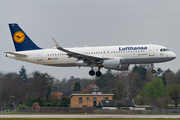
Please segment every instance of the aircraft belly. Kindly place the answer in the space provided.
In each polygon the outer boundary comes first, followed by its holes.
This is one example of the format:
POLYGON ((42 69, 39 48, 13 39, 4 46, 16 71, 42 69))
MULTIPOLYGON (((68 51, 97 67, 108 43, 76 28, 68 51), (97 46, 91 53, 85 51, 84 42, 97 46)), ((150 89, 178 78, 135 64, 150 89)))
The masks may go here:
POLYGON ((123 64, 142 64, 155 63, 166 62, 171 60, 175 58, 169 57, 162 57, 164 58, 160 57, 159 58, 155 57, 157 58, 128 58, 123 60, 122 63, 123 64))
POLYGON ((44 64, 44 65, 58 67, 73 67, 78 66, 74 63, 68 63, 64 64, 56 63, 54 64, 44 64))

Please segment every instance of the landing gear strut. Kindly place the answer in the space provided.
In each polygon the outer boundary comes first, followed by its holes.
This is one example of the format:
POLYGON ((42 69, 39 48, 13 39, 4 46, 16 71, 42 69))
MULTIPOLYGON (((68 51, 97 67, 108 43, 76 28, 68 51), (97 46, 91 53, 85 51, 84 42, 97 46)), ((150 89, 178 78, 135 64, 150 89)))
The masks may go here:
POLYGON ((100 71, 100 67, 98 67, 98 71, 96 72, 96 76, 99 77, 100 77, 102 73, 100 71))
POLYGON ((153 74, 157 72, 154 70, 154 64, 152 62, 151 67, 152 70, 151 71, 153 74))

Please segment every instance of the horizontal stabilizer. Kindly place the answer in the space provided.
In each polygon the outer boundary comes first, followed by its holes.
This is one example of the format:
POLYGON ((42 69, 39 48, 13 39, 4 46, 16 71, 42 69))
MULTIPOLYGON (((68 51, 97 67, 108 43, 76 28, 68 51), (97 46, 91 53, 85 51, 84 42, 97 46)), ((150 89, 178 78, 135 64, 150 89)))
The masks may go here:
POLYGON ((21 56, 24 57, 28 56, 29 55, 25 54, 14 52, 5 52, 3 53, 10 54, 21 57, 21 56))

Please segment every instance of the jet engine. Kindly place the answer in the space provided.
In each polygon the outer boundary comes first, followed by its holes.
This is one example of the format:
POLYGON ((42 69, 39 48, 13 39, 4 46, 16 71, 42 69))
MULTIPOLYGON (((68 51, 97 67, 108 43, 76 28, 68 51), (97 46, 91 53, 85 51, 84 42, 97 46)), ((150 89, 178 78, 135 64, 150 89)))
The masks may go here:
POLYGON ((122 64, 121 60, 122 61, 121 59, 110 59, 108 60, 104 60, 103 65, 105 69, 110 69, 122 71, 128 70, 129 64, 122 64))

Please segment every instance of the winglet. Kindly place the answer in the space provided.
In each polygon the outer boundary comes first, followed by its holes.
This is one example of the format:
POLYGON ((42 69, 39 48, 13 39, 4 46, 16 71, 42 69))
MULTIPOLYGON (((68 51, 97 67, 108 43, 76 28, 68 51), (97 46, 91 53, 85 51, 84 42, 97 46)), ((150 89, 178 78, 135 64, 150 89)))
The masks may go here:
POLYGON ((53 37, 52 39, 53 41, 56 46, 56 48, 64 52, 69 52, 69 50, 67 50, 61 47, 58 43, 53 37))
POLYGON ((60 46, 54 38, 52 38, 53 41, 56 46, 56 48, 60 47, 60 46))

